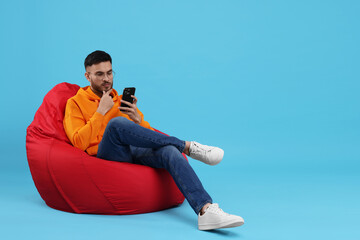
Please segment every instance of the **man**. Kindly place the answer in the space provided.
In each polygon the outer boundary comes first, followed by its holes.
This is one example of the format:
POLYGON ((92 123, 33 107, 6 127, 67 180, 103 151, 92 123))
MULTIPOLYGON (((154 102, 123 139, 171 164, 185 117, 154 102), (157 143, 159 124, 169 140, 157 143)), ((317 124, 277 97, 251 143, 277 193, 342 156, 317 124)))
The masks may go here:
POLYGON ((210 196, 205 190, 197 176, 187 161, 181 154, 184 153, 192 158, 210 165, 216 165, 223 159, 224 151, 220 148, 203 145, 196 142, 183 141, 175 137, 171 137, 155 132, 148 122, 144 121, 144 116, 137 108, 138 99, 132 94, 133 103, 123 101, 113 86, 113 80, 112 59, 108 53, 101 51, 95 51, 87 56, 85 60, 85 76, 91 85, 80 89, 76 95, 67 101, 64 120, 64 127, 67 135, 73 145, 91 155, 95 155, 102 159, 140 164, 156 168, 164 168, 170 173, 178 187, 198 216, 198 229, 203 230, 241 226, 245 222, 241 217, 228 214, 222 211, 217 204, 213 204, 210 196), (121 107, 121 103, 125 103, 128 107, 121 107))

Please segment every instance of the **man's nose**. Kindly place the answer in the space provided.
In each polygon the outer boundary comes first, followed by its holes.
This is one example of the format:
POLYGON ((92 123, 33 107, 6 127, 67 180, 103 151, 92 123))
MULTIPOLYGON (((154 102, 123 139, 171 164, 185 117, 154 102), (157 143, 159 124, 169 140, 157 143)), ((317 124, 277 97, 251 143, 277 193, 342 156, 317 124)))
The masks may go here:
POLYGON ((103 80, 106 81, 110 80, 109 79, 109 77, 107 73, 105 73, 104 76, 103 80))

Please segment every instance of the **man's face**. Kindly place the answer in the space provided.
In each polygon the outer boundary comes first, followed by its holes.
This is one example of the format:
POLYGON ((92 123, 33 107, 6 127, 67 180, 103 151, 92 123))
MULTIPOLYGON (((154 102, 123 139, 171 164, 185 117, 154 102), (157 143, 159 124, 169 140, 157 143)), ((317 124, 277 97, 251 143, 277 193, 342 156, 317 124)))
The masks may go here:
POLYGON ((103 62, 86 67, 86 71, 85 76, 90 83, 90 86, 93 92, 100 97, 102 96, 103 92, 112 89, 113 85, 113 77, 112 64, 108 60, 107 62, 103 62))

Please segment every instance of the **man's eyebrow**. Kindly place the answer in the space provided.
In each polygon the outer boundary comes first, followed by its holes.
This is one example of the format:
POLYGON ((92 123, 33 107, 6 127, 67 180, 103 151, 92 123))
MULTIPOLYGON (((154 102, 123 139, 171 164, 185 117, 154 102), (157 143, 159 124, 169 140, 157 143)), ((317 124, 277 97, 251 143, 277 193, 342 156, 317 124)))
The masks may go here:
MULTIPOLYGON (((97 73, 103 73, 105 72, 99 71, 94 72, 97 73)), ((112 69, 111 69, 106 72, 108 72, 112 71, 112 69)))

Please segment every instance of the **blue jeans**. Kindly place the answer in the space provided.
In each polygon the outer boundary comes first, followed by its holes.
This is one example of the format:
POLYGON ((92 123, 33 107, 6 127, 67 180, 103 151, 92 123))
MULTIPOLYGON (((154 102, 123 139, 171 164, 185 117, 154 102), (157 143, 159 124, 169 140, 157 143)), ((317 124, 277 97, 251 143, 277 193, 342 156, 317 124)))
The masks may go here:
POLYGON ((109 121, 98 149, 97 157, 108 160, 140 164, 156 168, 164 168, 170 173, 179 189, 188 201, 197 215, 206 203, 212 203, 212 199, 203 187, 199 179, 187 160, 183 157, 182 153, 185 147, 185 142, 175 137, 170 137, 143 127, 123 117, 116 117, 109 121))

